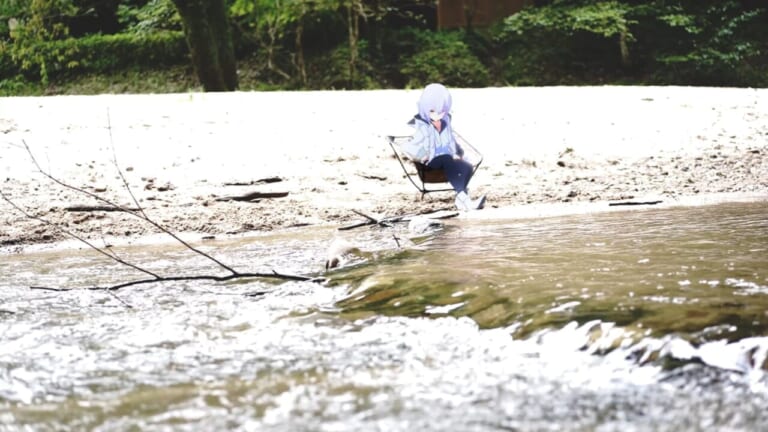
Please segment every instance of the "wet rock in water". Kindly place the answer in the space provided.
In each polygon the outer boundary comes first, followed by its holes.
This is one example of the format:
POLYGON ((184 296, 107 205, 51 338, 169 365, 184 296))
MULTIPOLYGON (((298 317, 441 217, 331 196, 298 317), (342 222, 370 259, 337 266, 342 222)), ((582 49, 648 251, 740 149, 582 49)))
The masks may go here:
POLYGON ((444 224, 441 221, 421 216, 417 216, 412 218, 409 222, 408 228, 409 232, 413 235, 419 235, 428 234, 442 228, 444 224))
POLYGON ((339 238, 335 238, 330 245, 327 251, 326 256, 325 268, 328 270, 342 266, 352 257, 360 254, 360 249, 345 239, 339 238))

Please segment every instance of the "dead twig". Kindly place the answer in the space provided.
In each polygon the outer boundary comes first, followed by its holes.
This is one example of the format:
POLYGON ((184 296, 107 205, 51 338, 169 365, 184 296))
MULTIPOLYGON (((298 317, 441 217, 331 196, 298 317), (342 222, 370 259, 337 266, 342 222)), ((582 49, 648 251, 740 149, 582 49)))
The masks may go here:
POLYGON ((210 260, 233 274, 238 274, 235 270, 220 261, 205 253, 195 248, 172 232, 145 215, 143 210, 139 207, 140 211, 132 211, 121 206, 107 199, 77 187, 68 184, 51 175, 48 171, 43 170, 26 142, 22 140, 23 144, 33 163, 39 172, 47 178, 57 184, 66 188, 86 195, 121 211, 134 216, 150 224, 162 232, 167 234, 190 250, 210 260))
MULTIPOLYGON (((116 252, 97 247, 86 239, 42 217, 33 214, 18 205, 0 189, 0 197, 18 211, 28 218, 41 222, 83 243, 103 255, 121 264, 147 274, 150 278, 140 279, 103 287, 95 286, 86 289, 93 290, 105 290, 126 307, 132 308, 132 306, 115 295, 113 291, 126 287, 152 283, 182 281, 206 280, 220 282, 243 278, 265 278, 298 281, 320 282, 325 279, 302 276, 281 274, 277 272, 265 273, 239 272, 207 254, 193 247, 169 230, 148 217, 129 187, 128 183, 118 165, 113 145, 113 160, 125 187, 132 198, 136 208, 132 209, 118 205, 109 200, 77 187, 67 184, 43 170, 26 142, 22 141, 24 146, 38 171, 50 180, 61 186, 89 196, 108 205, 99 208, 103 211, 121 211, 137 217, 169 235, 188 249, 212 261, 229 272, 227 275, 163 276, 134 265, 119 257, 116 252)), ((64 288, 33 286, 29 289, 61 292, 74 290, 72 288, 64 288)), ((111 138, 111 124, 110 126, 110 140, 111 138)))
POLYGON ((458 216, 458 212, 450 211, 447 209, 440 209, 436 210, 430 210, 423 212, 412 214, 399 215, 386 217, 378 219, 357 210, 351 210, 355 213, 367 219, 366 221, 361 222, 338 228, 338 230, 343 231, 354 229, 364 226, 377 225, 385 227, 390 227, 395 223, 407 221, 416 216, 431 215, 430 219, 446 219, 458 216))
MULTIPOLYGON (((238 273, 221 276, 209 275, 160 277, 159 278, 135 280, 114 285, 101 287, 97 286, 84 288, 85 290, 100 291, 115 291, 127 287, 152 283, 167 282, 190 281, 206 281, 224 282, 236 279, 255 278, 265 279, 272 278, 284 280, 311 282, 322 282, 326 279, 313 277, 281 274, 274 271, 270 273, 238 273)), ((29 289, 59 292, 67 292, 82 288, 64 288, 37 286, 33 286, 29 289)))
POLYGON ((107 293, 112 297, 125 306, 126 308, 133 309, 133 306, 123 300, 112 291, 111 290, 107 290, 107 293))
POLYGON ((259 184, 274 183, 283 181, 283 179, 279 177, 269 177, 247 182, 226 182, 222 185, 227 186, 251 186, 259 184))
POLYGON ((655 201, 635 201, 615 202, 611 202, 610 201, 609 206, 626 206, 647 205, 654 205, 662 203, 661 199, 655 201))
POLYGON ((357 175, 365 179, 382 181, 386 181, 387 180, 387 176, 380 176, 371 174, 367 174, 359 173, 357 175))
POLYGON ((138 210, 145 219, 148 219, 142 207, 139 203, 129 186, 128 182, 118 164, 117 159, 116 152, 112 135, 111 118, 109 108, 107 108, 107 123, 110 143, 112 150, 113 159, 113 163, 121 179, 124 186, 132 199, 138 210))
POLYGON ((394 222, 387 219, 389 218, 377 219, 360 211, 356 210, 351 210, 355 213, 367 219, 366 221, 362 222, 352 225, 338 228, 341 230, 348 230, 364 226, 375 225, 379 225, 385 227, 390 227, 392 226, 390 222, 394 222))
POLYGON ((262 192, 256 191, 241 195, 233 196, 229 196, 216 198, 216 201, 245 201, 247 202, 259 199, 268 198, 280 198, 288 196, 289 192, 262 192))
POLYGON ((0 197, 18 211, 28 218, 34 220, 36 220, 54 228, 59 231, 83 243, 98 252, 117 262, 154 277, 156 281, 161 278, 157 274, 125 261, 114 255, 109 253, 103 249, 96 246, 87 240, 68 230, 44 218, 32 214, 22 208, 14 202, 0 189, 0 197))
POLYGON ((72 212, 96 212, 100 211, 107 212, 121 212, 125 211, 132 212, 136 212, 142 210, 139 208, 118 207, 110 206, 88 205, 72 205, 64 208, 65 211, 72 212))

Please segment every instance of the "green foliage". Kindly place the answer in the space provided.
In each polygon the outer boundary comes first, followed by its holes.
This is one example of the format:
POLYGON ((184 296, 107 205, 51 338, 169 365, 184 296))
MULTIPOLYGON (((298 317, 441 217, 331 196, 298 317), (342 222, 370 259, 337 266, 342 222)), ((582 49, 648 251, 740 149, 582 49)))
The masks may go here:
POLYGON ((189 66, 164 66, 157 69, 137 69, 129 68, 106 74, 102 73, 80 74, 65 81, 58 81, 53 85, 42 88, 42 92, 60 94, 100 94, 139 93, 170 93, 201 92, 202 88, 192 70, 189 66))
POLYGON ((498 39, 507 46, 508 54, 505 64, 505 77, 510 83, 536 85, 569 84, 586 80, 596 76, 614 76, 630 62, 628 47, 636 39, 631 27, 638 22, 632 17, 633 7, 617 1, 556 1, 546 6, 526 9, 505 19, 498 39))
POLYGON ((125 27, 125 32, 145 34, 160 30, 174 30, 179 31, 182 29, 181 20, 177 11, 171 0, 149 0, 142 6, 136 7, 136 6, 123 3, 118 6, 118 15, 120 23, 125 27))
MULTIPOLYGON (((541 0, 490 28, 465 31, 432 31, 424 14, 434 10, 434 0, 395 1, 331 0, 227 0, 236 40, 240 78, 241 88, 264 89, 420 87, 436 80, 454 87, 480 87, 490 85, 533 85, 631 83, 698 85, 768 86, 768 3, 752 0, 541 0)), ((99 81, 95 74, 120 74, 115 78, 133 81, 125 87, 137 91, 143 83, 128 72, 158 66, 181 64, 189 60, 178 14, 172 0, 0 0, 0 93, 24 92, 88 75, 95 86, 111 92, 121 89, 99 81), (119 33, 107 37, 77 24, 85 19, 97 29, 105 15, 118 23, 119 33)), ((172 74, 187 88, 192 78, 175 70, 172 74)))
POLYGON ((62 17, 76 13, 77 9, 71 0, 29 0, 25 19, 17 23, 16 27, 10 31, 12 42, 10 50, 13 63, 17 63, 22 71, 36 70, 40 81, 44 83, 48 82, 51 68, 73 54, 70 47, 51 44, 49 49, 41 48, 47 44, 66 38, 69 33, 68 27, 61 22, 62 17))
POLYGON ((306 86, 311 89, 371 89, 382 88, 374 68, 367 54, 368 50, 368 41, 359 41, 359 47, 361 55, 357 58, 354 78, 351 74, 349 62, 350 57, 349 46, 345 44, 341 44, 328 52, 315 54, 308 59, 308 75, 309 81, 306 86))
POLYGON ((53 78, 79 73, 106 73, 125 68, 141 68, 171 65, 186 61, 186 47, 182 32, 155 32, 148 35, 127 34, 109 35, 92 35, 81 38, 75 38, 14 45, 12 52, 12 58, 21 71, 38 76, 42 84, 46 84, 53 78))
POLYGON ((454 31, 432 32, 416 32, 416 52, 402 61, 401 73, 408 78, 407 87, 421 87, 432 82, 440 82, 453 87, 483 87, 488 85, 490 81, 488 70, 478 58, 473 53, 463 39, 464 31, 454 31))
POLYGON ((627 35, 631 38, 629 27, 636 22, 629 18, 630 6, 616 1, 584 2, 569 2, 557 1, 552 4, 536 8, 528 8, 505 19, 506 26, 503 31, 502 38, 507 33, 514 33, 518 35, 533 31, 551 32, 565 36, 571 36, 579 32, 589 32, 607 38, 619 35, 627 35))
POLYGON ((8 46, 8 43, 0 40, 0 77, 7 77, 12 76, 17 74, 17 69, 13 61, 13 59, 8 46))
POLYGON ((25 0, 0 0, 0 41, 5 40, 10 40, 10 31, 11 23, 18 23, 18 21, 24 17, 27 5, 25 0))
MULTIPOLYGON (((343 26, 342 22, 334 17, 343 0, 321 0, 317 1, 299 0, 232 0, 229 9, 231 18, 243 29, 250 32, 252 36, 263 43, 282 43, 290 44, 298 27, 305 23, 320 22, 328 25, 330 19, 335 19, 334 25, 343 26)), ((326 27, 326 32, 330 29, 326 27)))
POLYGON ((643 79, 657 84, 745 85, 751 82, 765 82, 756 70, 766 66, 764 41, 768 39, 768 26, 764 26, 767 6, 748 8, 738 1, 688 0, 616 1, 575 0, 555 0, 545 6, 528 8, 506 19, 498 38, 507 48, 505 74, 509 82, 521 84, 595 83, 604 80, 611 82, 623 79, 643 79))
POLYGON ((764 84, 768 79, 764 77, 760 80, 759 69, 766 68, 765 60, 768 36, 768 26, 764 25, 768 17, 768 10, 764 8, 745 10, 738 1, 700 2, 686 9, 675 7, 669 13, 659 17, 659 22, 678 32, 677 43, 659 47, 655 60, 660 66, 654 75, 654 79, 664 82, 690 83, 700 85, 744 85, 756 79, 764 84))

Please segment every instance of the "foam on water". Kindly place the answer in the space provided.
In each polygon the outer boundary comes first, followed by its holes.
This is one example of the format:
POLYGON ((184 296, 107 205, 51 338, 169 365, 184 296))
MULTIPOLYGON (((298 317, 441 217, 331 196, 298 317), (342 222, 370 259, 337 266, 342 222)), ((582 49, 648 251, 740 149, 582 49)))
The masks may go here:
MULTIPOLYGON (((625 233, 629 215, 534 221, 520 220, 449 226, 418 249, 389 253, 329 274, 331 283, 248 281, 215 285, 198 282, 178 282, 134 287, 112 293, 82 290, 55 293, 27 290, 27 285, 86 286, 108 282, 109 274, 95 274, 93 260, 76 254, 17 257, 0 262, 0 270, 17 275, 12 283, 0 287, 4 313, 0 317, 0 423, 11 429, 38 429, 317 430, 423 430, 574 429, 607 430, 756 429, 768 422, 768 337, 763 333, 766 295, 766 250, 748 243, 764 237, 764 207, 640 214, 636 234, 625 233), (697 219, 718 213, 730 230, 715 243, 700 242, 711 233, 696 231, 697 219), (676 238, 662 227, 678 220, 689 222, 688 235, 676 238), (741 234, 732 230, 740 216, 760 219, 741 234)), ((208 246, 242 269, 270 253, 274 259, 262 268, 315 268, 331 233, 306 231, 208 246)), ((199 258, 187 258, 176 250, 145 248, 122 255, 172 272, 201 271, 199 258)), ((374 250, 382 244, 370 230, 363 235, 374 250)), ((118 281, 126 276, 108 264, 107 268, 118 281)))

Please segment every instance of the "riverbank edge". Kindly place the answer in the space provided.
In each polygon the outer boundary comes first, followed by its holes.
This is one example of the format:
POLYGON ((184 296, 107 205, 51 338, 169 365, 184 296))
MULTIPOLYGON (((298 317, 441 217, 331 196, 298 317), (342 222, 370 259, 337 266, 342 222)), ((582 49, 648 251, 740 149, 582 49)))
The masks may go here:
MULTIPOLYGON (((676 198, 647 196, 642 198, 618 201, 586 202, 557 202, 513 205, 463 213, 459 213, 457 217, 443 220, 449 224, 473 223, 473 221, 514 220, 523 221, 532 219, 566 217, 584 215, 595 215, 614 212, 639 212, 678 208, 757 203, 768 202, 768 193, 718 193, 682 196, 676 198)), ((329 237, 329 243, 344 225, 329 223, 282 228, 268 231, 252 231, 241 233, 202 237, 199 232, 189 231, 172 233, 194 247, 207 244, 214 245, 218 242, 253 239, 255 241, 266 235, 277 235, 295 230, 315 229, 324 231, 329 237)), ((33 254, 56 253, 79 250, 88 250, 92 248, 80 240, 70 237, 63 240, 48 242, 31 242, 18 245, 0 246, 0 255, 33 254)), ((102 240, 111 247, 136 247, 176 245, 183 247, 182 243, 165 233, 159 233, 131 237, 115 236, 103 237, 102 240)), ((430 217, 428 212, 424 217, 430 217)), ((361 216, 360 222, 365 222, 361 216)), ((440 212, 441 208, 434 211, 440 212)))

